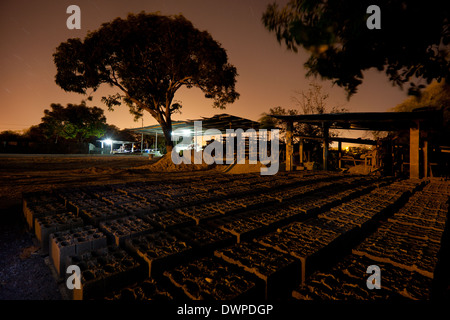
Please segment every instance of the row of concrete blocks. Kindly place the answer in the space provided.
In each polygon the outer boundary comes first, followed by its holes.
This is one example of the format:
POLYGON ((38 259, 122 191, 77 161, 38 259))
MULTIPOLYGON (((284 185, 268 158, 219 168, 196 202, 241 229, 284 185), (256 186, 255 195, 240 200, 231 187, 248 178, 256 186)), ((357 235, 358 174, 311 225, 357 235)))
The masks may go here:
POLYGON ((70 264, 79 266, 81 271, 80 288, 75 288, 69 292, 69 296, 74 300, 82 300, 99 298, 103 297, 113 290, 117 290, 138 281, 142 281, 146 276, 142 267, 138 262, 125 251, 119 247, 109 246, 99 250, 91 251, 75 257, 71 257, 70 264))
POLYGON ((100 223, 100 229, 110 238, 110 242, 115 245, 119 246, 124 244, 125 240, 133 237, 137 237, 144 234, 151 232, 153 228, 150 224, 135 216, 129 216, 113 220, 105 221, 100 223))

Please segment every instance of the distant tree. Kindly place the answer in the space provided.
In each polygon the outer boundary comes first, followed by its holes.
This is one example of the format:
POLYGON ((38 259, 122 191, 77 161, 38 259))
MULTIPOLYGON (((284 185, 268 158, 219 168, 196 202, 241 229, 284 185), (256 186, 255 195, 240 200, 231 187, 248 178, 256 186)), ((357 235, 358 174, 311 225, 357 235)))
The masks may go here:
POLYGON ((114 125, 108 124, 105 129, 105 130, 104 136, 111 139, 116 140, 133 142, 137 142, 141 140, 141 135, 125 129, 121 129, 114 125))
MULTIPOLYGON (((329 97, 329 93, 324 93, 321 85, 317 83, 313 82, 309 84, 309 88, 305 91, 296 91, 295 93, 296 95, 291 98, 297 108, 297 109, 301 110, 301 114, 314 114, 335 113, 339 113, 348 112, 347 109, 340 106, 334 106, 330 108, 327 104, 327 101, 329 97)), ((319 136, 323 133, 323 129, 316 125, 307 124, 303 123, 304 124, 298 124, 299 128, 298 131, 301 132, 301 135, 308 136, 319 136)), ((337 134, 331 131, 330 136, 337 136, 337 134)))
POLYGON ((101 84, 108 84, 117 89, 119 93, 103 97, 102 101, 111 109, 124 102, 136 117, 140 117, 145 109, 160 123, 165 136, 169 153, 174 145, 171 139, 172 124, 171 115, 183 106, 173 100, 177 90, 183 86, 200 88, 206 97, 214 100, 213 107, 224 108, 226 104, 234 102, 239 96, 235 89, 236 68, 228 63, 226 51, 205 31, 200 31, 181 15, 169 16, 141 13, 136 15, 131 14, 125 19, 117 18, 111 22, 103 24, 101 28, 88 34, 84 41, 77 39, 70 39, 57 47, 54 59, 57 68, 56 83, 65 90, 85 94, 89 87, 95 91, 101 84))
POLYGON ((18 132, 10 130, 8 130, 0 132, 0 141, 17 141, 22 139, 22 135, 18 132))
MULTIPOLYGON (((259 121, 261 125, 260 128, 265 129, 274 129, 276 128, 280 130, 280 136, 284 136, 286 129, 284 124, 282 120, 273 117, 270 115, 298 115, 299 111, 295 109, 286 109, 280 106, 269 109, 269 112, 265 112, 261 114, 259 121)), ((300 134, 296 125, 294 128, 294 138, 300 134)))
POLYGON ((393 84, 401 87, 410 81, 409 94, 417 95, 424 86, 420 83, 423 78, 429 84, 434 79, 445 79, 450 84, 450 7, 448 1, 431 0, 427 1, 381 0, 376 1, 368 0, 355 1, 335 0, 290 0, 285 7, 281 8, 275 3, 269 4, 262 18, 262 22, 268 30, 275 33, 278 41, 286 44, 287 48, 296 52, 300 46, 307 50, 310 56, 305 65, 308 70, 307 76, 318 75, 325 79, 329 79, 346 90, 349 97, 356 92, 363 79, 363 71, 373 68, 384 71, 393 84), (366 24, 370 15, 366 9, 373 4, 379 6, 381 13, 381 29, 369 29, 366 24))
POLYGON ((46 139, 45 135, 42 128, 38 125, 33 125, 24 132, 23 136, 27 138, 31 141, 38 142, 44 142, 46 139))
MULTIPOLYGON (((268 113, 263 113, 259 121, 263 128, 279 128, 281 137, 285 134, 286 129, 283 121, 272 117, 269 115, 292 115, 311 114, 338 113, 347 112, 347 109, 342 107, 334 106, 330 108, 327 103, 329 96, 329 94, 323 92, 322 86, 318 83, 312 82, 307 90, 295 91, 295 95, 290 97, 296 108, 294 109, 286 109, 279 106, 275 108, 271 108, 268 113)), ((298 142, 301 136, 314 137, 323 137, 323 128, 319 126, 305 123, 294 123, 293 132, 293 138, 294 142, 298 142)), ((321 157, 318 153, 314 154, 314 151, 318 151, 321 147, 321 141, 306 139, 304 142, 304 150, 307 152, 313 152, 311 159, 319 161, 321 157)), ((337 132, 329 132, 330 136, 337 136, 337 132)))
MULTIPOLYGON (((323 92, 322 86, 318 83, 312 82, 307 90, 295 91, 295 95, 291 97, 291 101, 294 103, 295 109, 286 109, 280 106, 270 109, 268 113, 263 113, 259 121, 263 128, 279 128, 281 133, 284 134, 285 130, 283 126, 283 121, 277 119, 270 116, 271 115, 290 115, 311 114, 338 113, 347 112, 348 110, 342 107, 334 106, 330 108, 327 103, 329 96, 329 94, 323 92)), ((300 123, 294 125, 293 137, 296 142, 299 136, 309 136, 316 137, 322 135, 322 128, 315 125, 300 123)))
POLYGON ((68 104, 66 108, 59 104, 52 104, 50 109, 44 110, 44 116, 40 125, 39 125, 45 135, 49 139, 55 139, 55 143, 57 143, 59 138, 69 139, 73 139, 79 142, 83 142, 87 139, 93 136, 97 137, 101 137, 105 134, 106 118, 103 110, 97 107, 88 107, 84 102, 78 105, 68 104))

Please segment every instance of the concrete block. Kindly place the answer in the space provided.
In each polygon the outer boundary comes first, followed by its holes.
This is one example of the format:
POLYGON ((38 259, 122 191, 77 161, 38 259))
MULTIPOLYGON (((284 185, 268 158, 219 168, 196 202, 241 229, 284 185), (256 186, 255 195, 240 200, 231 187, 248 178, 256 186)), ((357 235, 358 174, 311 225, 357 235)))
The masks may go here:
POLYGON ((66 213, 56 214, 51 216, 47 216, 41 217, 36 219, 35 228, 35 232, 36 236, 40 243, 42 251, 47 254, 49 247, 49 235, 57 231, 61 231, 68 230, 73 228, 82 226, 83 224, 82 220, 70 212, 64 212, 66 213))
POLYGON ((100 232, 96 232, 96 233, 92 235, 91 246, 91 250, 96 250, 107 247, 107 240, 106 236, 102 233, 100 232))
POLYGON ((70 237, 65 237, 63 234, 55 233, 50 235, 50 256, 53 264, 57 272, 60 277, 65 273, 67 266, 67 260, 72 256, 76 255, 76 245, 70 237))

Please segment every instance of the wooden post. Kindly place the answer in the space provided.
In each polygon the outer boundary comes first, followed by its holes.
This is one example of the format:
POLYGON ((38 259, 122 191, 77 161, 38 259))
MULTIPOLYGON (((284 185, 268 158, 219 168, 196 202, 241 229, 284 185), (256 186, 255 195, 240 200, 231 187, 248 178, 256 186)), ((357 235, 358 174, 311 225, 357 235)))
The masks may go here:
POLYGON ((300 139, 299 144, 299 153, 300 165, 302 165, 304 161, 303 158, 303 139, 300 139))
POLYGON ((342 143, 340 140, 338 143, 338 165, 340 170, 342 167, 341 159, 342 155, 342 143))
POLYGON ((328 170, 327 166, 328 162, 328 152, 329 134, 329 124, 324 122, 322 123, 323 129, 323 170, 328 170))
POLYGON ((423 174, 424 178, 428 178, 429 174, 428 169, 428 142, 426 139, 423 143, 423 174))
POLYGON ((293 134, 292 136, 293 130, 293 124, 291 121, 287 121, 286 124, 287 128, 286 129, 286 171, 292 171, 293 169, 293 134))
POLYGON ((410 161, 409 159, 410 165, 410 178, 413 179, 419 179, 420 177, 420 164, 419 166, 420 160, 420 131, 419 124, 420 123, 416 122, 417 126, 415 127, 411 127, 410 130, 410 161))

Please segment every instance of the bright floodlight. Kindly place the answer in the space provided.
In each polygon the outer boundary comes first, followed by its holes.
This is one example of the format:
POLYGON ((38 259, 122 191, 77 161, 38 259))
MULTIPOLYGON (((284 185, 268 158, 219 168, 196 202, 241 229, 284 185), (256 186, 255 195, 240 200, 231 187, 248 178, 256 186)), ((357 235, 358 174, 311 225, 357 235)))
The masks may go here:
POLYGON ((112 140, 110 139, 105 139, 104 142, 109 145, 113 144, 112 143, 112 140))

